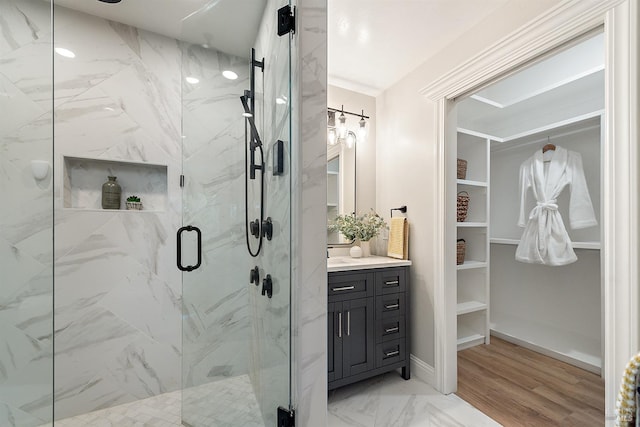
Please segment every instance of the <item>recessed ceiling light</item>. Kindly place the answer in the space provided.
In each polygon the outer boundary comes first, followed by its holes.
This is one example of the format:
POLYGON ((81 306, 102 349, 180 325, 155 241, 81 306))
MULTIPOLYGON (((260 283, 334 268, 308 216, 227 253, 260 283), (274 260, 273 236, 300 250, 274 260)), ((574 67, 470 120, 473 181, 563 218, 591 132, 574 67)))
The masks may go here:
POLYGON ((230 80, 235 80, 239 77, 238 76, 235 72, 228 70, 226 70, 222 72, 222 75, 226 78, 230 80))
POLYGON ((186 81, 191 84, 196 84, 200 82, 201 81, 197 78, 192 76, 189 76, 185 78, 186 81))
POLYGON ((75 53, 70 50, 66 49, 67 48, 56 47, 55 50, 55 52, 64 57, 70 58, 74 58, 76 57, 75 53))

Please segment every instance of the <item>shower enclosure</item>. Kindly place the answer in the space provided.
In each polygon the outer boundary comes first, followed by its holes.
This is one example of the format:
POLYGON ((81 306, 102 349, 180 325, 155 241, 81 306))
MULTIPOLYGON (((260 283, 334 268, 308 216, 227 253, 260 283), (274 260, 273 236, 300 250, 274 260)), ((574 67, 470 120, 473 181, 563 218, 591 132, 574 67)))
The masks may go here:
POLYGON ((277 35, 277 13, 289 0, 201 0, 189 2, 126 1, 115 4, 87 1, 0 0, 0 222, 0 426, 64 425, 66 419, 118 408, 169 396, 181 401, 181 422, 188 426, 275 426, 278 407, 291 407, 291 382, 291 35, 277 35), (252 132, 239 99, 252 85, 253 120, 262 140, 264 155, 255 158, 264 168, 263 180, 245 180, 251 156, 244 147, 252 132), (108 176, 115 176, 122 189, 121 209, 101 209, 101 189, 108 176), (257 239, 244 231, 262 212, 271 219, 272 235, 266 238, 266 227, 259 223, 257 239), (264 64, 251 83, 251 47, 264 64), (125 198, 139 196, 143 210, 126 210, 125 198), (262 236, 262 248, 255 258, 247 249, 247 243, 254 255, 262 236))

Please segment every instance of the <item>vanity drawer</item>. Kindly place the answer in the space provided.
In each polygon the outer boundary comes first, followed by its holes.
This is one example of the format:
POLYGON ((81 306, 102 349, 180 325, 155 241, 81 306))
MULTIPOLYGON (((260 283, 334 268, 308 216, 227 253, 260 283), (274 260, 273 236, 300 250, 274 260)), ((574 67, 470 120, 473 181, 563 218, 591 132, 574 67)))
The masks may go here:
POLYGON ((376 297, 376 314, 378 319, 388 319, 405 315, 406 310, 405 293, 400 293, 398 294, 391 294, 376 297))
POLYGON ((389 268, 376 273, 376 295, 381 295, 401 292, 405 292, 406 288, 406 270, 403 266, 399 268, 389 268))
POLYGON ((400 316, 398 317, 383 319, 376 319, 376 343, 380 343, 405 337, 405 316, 400 316))
POLYGON ((400 339, 378 344, 376 346, 376 367, 380 367, 400 362, 405 360, 405 350, 406 348, 404 339, 400 339))
POLYGON ((356 273, 333 273, 328 276, 328 296, 330 302, 339 300, 359 298, 363 298, 373 296, 374 280, 374 274, 369 272, 360 272, 356 273))

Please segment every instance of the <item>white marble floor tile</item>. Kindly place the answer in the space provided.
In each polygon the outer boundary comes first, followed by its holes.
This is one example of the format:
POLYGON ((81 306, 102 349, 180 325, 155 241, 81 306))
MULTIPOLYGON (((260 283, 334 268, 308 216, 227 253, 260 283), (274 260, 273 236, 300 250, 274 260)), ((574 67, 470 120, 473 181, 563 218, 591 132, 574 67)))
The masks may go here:
MULTIPOLYGON (((338 389, 330 392, 328 403, 328 427, 500 427, 500 425, 455 395, 442 395, 429 385, 417 379, 405 381, 397 373, 391 373, 338 389)), ((186 391, 186 402, 182 401, 181 390, 94 412, 56 421, 54 427, 138 427, 181 427, 181 406, 188 412, 186 419, 193 426, 217 427, 222 426, 265 427, 247 375, 191 388, 186 391)))
MULTIPOLYGON (((192 427, 265 427, 248 375, 242 375, 186 389, 184 393, 179 390, 109 408, 55 421, 54 427, 181 427, 182 417, 192 427)), ((50 423, 39 427, 52 427, 50 423)))
POLYGON ((429 385, 417 379, 404 381, 398 373, 390 373, 335 390, 330 393, 328 401, 328 427, 353 427, 357 426, 368 427, 496 427, 500 425, 455 395, 442 395, 429 385))

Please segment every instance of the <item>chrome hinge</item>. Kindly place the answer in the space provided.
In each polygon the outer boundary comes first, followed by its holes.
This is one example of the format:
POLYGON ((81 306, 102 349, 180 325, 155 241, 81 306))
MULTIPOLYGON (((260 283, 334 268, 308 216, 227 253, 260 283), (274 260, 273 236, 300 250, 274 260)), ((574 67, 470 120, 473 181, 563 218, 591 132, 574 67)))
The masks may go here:
POLYGON ((278 31, 278 36, 282 36, 289 33, 295 33, 295 10, 290 5, 286 5, 278 10, 278 31))

